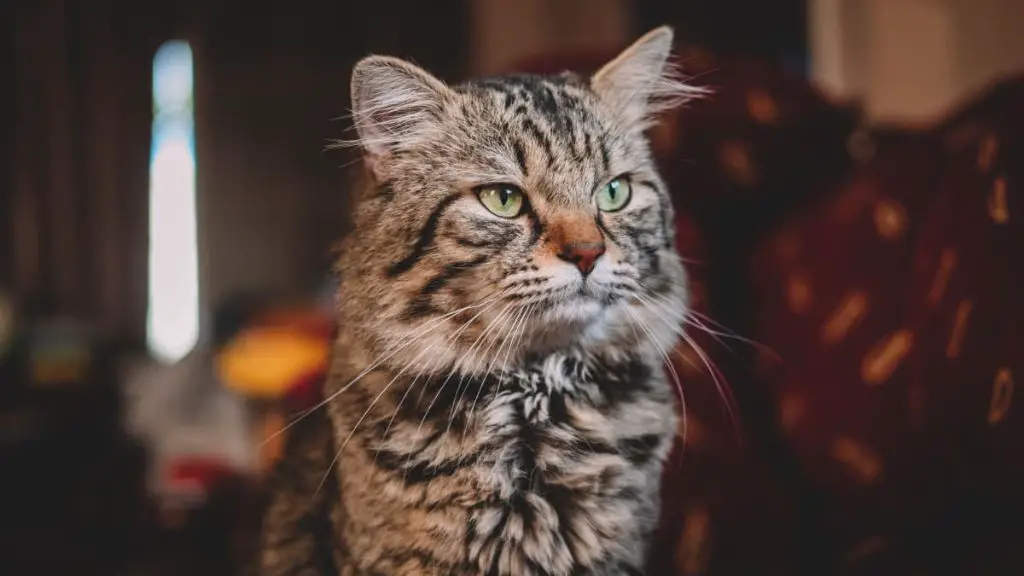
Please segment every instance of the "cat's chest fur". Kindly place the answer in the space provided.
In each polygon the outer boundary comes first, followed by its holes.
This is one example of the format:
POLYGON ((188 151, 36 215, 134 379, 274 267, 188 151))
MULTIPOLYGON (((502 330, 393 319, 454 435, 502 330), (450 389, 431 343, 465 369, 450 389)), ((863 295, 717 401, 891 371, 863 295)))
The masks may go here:
MULTIPOLYGON (((406 564, 388 566, 387 554, 378 553, 385 564, 370 563, 400 573, 512 574, 517 575, 632 574, 641 571, 648 538, 656 520, 661 463, 670 446, 676 422, 670 393, 661 371, 636 357, 598 360, 570 354, 554 354, 513 371, 483 380, 450 383, 451 392, 427 394, 389 420, 384 442, 373 441, 381 426, 370 426, 356 459, 373 466, 373 472, 359 481, 352 477, 353 458, 346 458, 340 470, 343 488, 371 480, 375 494, 392 494, 386 509, 423 520, 420 524, 381 522, 378 528, 424 553, 401 560, 406 564)), ((366 502, 346 499, 347 508, 362 510, 366 502)))

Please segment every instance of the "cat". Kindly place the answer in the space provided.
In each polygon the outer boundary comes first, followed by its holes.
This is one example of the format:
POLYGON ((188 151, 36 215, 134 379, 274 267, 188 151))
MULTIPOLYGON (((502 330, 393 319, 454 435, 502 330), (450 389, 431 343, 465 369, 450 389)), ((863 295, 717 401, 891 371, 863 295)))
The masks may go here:
POLYGON ((292 425, 263 521, 257 574, 570 576, 641 574, 659 515, 659 476, 677 431, 676 384, 664 372, 666 353, 676 342, 688 303, 687 276, 675 248, 672 204, 654 164, 645 133, 659 112, 701 93, 678 79, 669 63, 673 31, 666 26, 650 31, 593 75, 512 75, 448 85, 408 61, 372 55, 355 64, 352 76, 353 117, 370 182, 355 206, 354 231, 342 241, 337 266, 341 278, 337 307, 340 326, 323 403, 292 425))

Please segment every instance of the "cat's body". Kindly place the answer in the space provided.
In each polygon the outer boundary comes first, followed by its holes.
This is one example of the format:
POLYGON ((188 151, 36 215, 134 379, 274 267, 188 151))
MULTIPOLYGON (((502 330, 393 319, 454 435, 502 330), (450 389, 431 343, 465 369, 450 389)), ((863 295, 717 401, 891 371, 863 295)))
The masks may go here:
POLYGON ((503 575, 640 575, 658 515, 660 471, 676 431, 673 388, 661 367, 686 306, 685 274, 673 247, 671 205, 651 160, 642 131, 656 99, 672 89, 663 72, 672 34, 662 29, 650 34, 588 81, 571 75, 546 78, 524 76, 472 82, 452 89, 402 61, 376 57, 357 67, 353 80, 354 112, 375 185, 358 207, 355 230, 341 252, 340 331, 324 405, 295 426, 277 474, 275 491, 265 519, 260 574, 503 575))
MULTIPOLYGON (((668 450, 675 427, 672 391, 657 368, 657 360, 625 357, 608 361, 555 354, 499 379, 466 381, 438 397, 440 381, 409 388, 412 376, 396 381, 361 422, 363 433, 352 436, 339 456, 340 499, 335 515, 319 539, 311 536, 304 561, 320 562, 334 543, 345 542, 335 561, 352 568, 352 574, 593 574, 598 575, 641 574, 649 536, 658 518, 657 484, 662 460, 668 450), (420 417, 437 395, 430 414, 420 429, 420 417), (451 414, 461 394, 464 407, 451 414)), ((315 460, 309 461, 311 452, 289 451, 300 464, 288 467, 287 475, 303 471, 315 492, 338 448, 332 430, 352 430, 379 391, 394 377, 388 371, 364 376, 365 383, 346 392, 352 403, 333 403, 329 410, 332 427, 321 424, 315 460)), ((295 496, 313 497, 304 489, 279 501, 279 528, 300 540, 309 533, 309 522, 295 522, 295 496)), ((358 368, 340 360, 338 384, 357 376, 358 368)), ((285 574, 297 557, 280 554, 285 563, 275 574, 285 574)), ((325 484, 328 500, 339 494, 325 484)))

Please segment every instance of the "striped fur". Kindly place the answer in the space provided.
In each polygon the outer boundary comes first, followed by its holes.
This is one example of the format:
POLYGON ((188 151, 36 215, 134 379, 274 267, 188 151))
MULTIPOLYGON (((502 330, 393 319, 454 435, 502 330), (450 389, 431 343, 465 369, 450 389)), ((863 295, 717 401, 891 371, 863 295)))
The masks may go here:
POLYGON ((686 276, 674 247, 671 204, 644 137, 648 116, 670 96, 687 95, 665 70, 672 32, 664 27, 648 34, 594 76, 507 76, 448 86, 408 62, 375 56, 359 62, 353 76, 353 112, 374 184, 360 200, 354 233, 344 242, 337 267, 343 278, 338 305, 341 326, 324 406, 308 415, 288 442, 265 521, 259 574, 491 575, 544 576, 641 574, 659 506, 659 475, 677 426, 671 385, 662 368, 665 351, 673 345, 686 304, 686 276), (476 185, 510 183, 526 193, 526 211, 506 220, 488 212, 474 194, 476 185), (620 212, 599 212, 594 192, 618 176, 630 181, 633 197, 620 212), (565 245, 603 243, 604 251, 588 274, 558 255, 565 245))

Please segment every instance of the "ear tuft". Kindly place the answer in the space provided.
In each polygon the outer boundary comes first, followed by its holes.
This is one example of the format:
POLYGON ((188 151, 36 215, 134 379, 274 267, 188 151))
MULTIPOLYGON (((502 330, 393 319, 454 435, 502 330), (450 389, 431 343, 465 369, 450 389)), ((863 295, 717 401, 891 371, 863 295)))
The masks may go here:
POLYGON ((359 138, 359 143, 365 150, 372 165, 376 160, 398 148, 414 144, 440 128, 439 123, 446 101, 451 95, 450 89, 441 81, 419 67, 398 58, 379 56, 369 56, 359 61, 354 67, 351 82, 351 92, 353 119, 359 138))
POLYGON ((639 124, 642 129, 648 127, 657 115, 682 103, 705 94, 705 90, 685 83, 675 66, 669 62, 674 34, 670 27, 662 26, 647 33, 603 67, 591 77, 591 87, 603 102, 612 109, 620 120, 630 125, 639 124))

